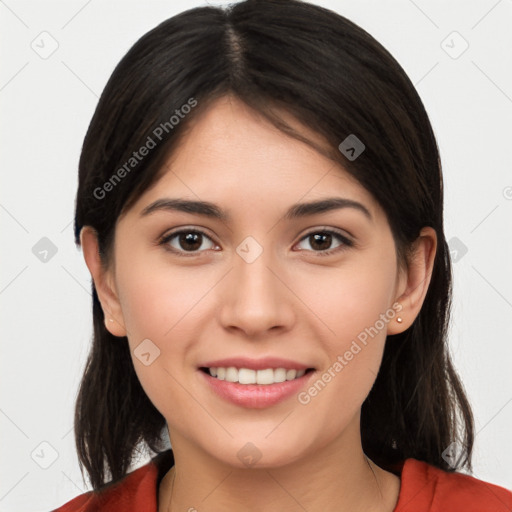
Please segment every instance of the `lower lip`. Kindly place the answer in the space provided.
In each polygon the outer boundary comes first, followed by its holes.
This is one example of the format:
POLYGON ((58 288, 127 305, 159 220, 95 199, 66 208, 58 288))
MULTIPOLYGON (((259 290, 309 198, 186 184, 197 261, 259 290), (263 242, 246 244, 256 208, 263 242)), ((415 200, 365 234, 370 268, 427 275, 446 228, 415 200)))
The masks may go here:
POLYGON ((213 377, 201 370, 199 370, 209 386, 221 397, 237 405, 250 408, 262 408, 269 407, 285 400, 291 396, 298 393, 314 373, 314 371, 307 372, 302 377, 280 383, 266 385, 250 384, 240 384, 218 379, 213 377))

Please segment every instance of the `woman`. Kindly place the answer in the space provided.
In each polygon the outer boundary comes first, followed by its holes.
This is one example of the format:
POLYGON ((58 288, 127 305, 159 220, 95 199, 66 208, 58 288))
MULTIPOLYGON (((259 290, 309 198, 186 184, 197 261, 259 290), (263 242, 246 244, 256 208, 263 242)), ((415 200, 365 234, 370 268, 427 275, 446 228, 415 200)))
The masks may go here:
POLYGON ((101 97, 82 147, 74 233, 93 279, 94 339, 76 404, 75 431, 79 459, 94 488, 56 510, 219 511, 404 511, 510 510, 512 492, 458 472, 470 465, 474 435, 471 408, 449 356, 446 337, 451 299, 451 265, 443 228, 443 195, 441 166, 435 138, 422 102, 404 71, 388 52, 361 28, 329 10, 294 0, 247 0, 228 8, 195 8, 169 19, 142 37, 119 63, 101 97), (148 464, 127 474, 134 455, 147 448, 156 454, 148 464), (172 451, 163 445, 168 432, 172 451))

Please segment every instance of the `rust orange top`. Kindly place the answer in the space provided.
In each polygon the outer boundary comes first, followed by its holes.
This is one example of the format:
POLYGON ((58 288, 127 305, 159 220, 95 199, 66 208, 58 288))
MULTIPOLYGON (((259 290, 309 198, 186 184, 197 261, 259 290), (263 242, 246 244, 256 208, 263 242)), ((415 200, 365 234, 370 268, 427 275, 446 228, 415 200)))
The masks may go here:
MULTIPOLYGON (((411 458, 397 465, 397 474, 401 479, 400 493, 394 512, 512 512, 512 492, 504 488, 461 473, 444 471, 424 462, 411 458)), ((133 471, 120 480, 106 486, 100 494, 95 495, 90 491, 78 496, 52 512, 157 512, 158 487, 165 474, 175 464, 171 449, 157 455, 145 465, 133 471)), ((200 502, 195 505, 200 510, 200 502)))

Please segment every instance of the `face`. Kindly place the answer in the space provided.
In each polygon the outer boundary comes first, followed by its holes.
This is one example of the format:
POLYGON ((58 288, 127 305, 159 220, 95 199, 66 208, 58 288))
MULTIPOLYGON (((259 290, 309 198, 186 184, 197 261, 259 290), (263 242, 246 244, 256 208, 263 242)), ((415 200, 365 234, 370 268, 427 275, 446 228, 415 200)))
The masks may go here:
MULTIPOLYGON (((183 442, 228 465, 243 467, 243 454, 261 456, 260 466, 279 466, 312 454, 347 436, 359 436, 359 412, 378 374, 386 337, 397 317, 396 301, 403 287, 397 267, 394 241, 384 213, 374 198, 345 171, 307 145, 282 133, 235 99, 222 98, 197 119, 168 163, 163 176, 116 224, 112 281, 120 308, 116 322, 126 329, 135 369, 146 394, 167 421, 173 446, 183 442), (201 368, 226 358, 244 358, 248 361, 222 363, 250 370, 227 374, 240 380, 270 376, 282 381, 283 370, 258 373, 255 368, 309 369, 302 377, 281 383, 256 385, 229 383, 208 375, 201 368), (225 218, 162 207, 147 208, 161 199, 213 202, 225 218), (285 215, 294 205, 335 198, 347 200, 346 206, 300 215, 285 215), (278 358, 284 361, 261 361, 265 358, 278 358)), ((294 127, 313 140, 317 136, 296 123, 294 127)))

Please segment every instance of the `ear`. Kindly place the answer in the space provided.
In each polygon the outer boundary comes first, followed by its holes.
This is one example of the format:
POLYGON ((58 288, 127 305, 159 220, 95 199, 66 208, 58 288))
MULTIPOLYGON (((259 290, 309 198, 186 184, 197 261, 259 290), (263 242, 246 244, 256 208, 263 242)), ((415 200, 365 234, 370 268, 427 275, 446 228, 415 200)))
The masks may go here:
POLYGON ((91 274, 103 311, 107 330, 113 335, 119 337, 126 336, 126 330, 120 304, 115 286, 111 268, 106 270, 100 256, 97 232, 90 226, 85 226, 81 229, 80 236, 81 244, 86 264, 91 274))
POLYGON ((420 231, 420 235, 414 243, 413 253, 409 263, 407 271, 401 277, 400 288, 396 300, 402 307, 401 311, 397 309, 397 314, 393 321, 388 324, 387 334, 398 334, 410 327, 420 311, 429 287, 437 246, 437 236, 435 230, 431 227, 425 227, 420 231), (395 319, 400 316, 403 322, 399 323, 395 319))

